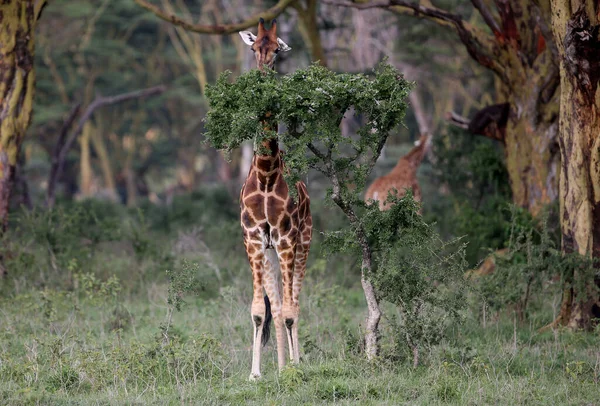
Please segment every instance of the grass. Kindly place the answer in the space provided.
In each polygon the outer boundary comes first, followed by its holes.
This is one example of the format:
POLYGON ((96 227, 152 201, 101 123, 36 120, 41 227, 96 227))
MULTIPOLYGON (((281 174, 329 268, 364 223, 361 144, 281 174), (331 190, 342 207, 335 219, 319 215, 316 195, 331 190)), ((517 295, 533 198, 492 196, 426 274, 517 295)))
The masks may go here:
MULTIPOLYGON (((249 382, 252 327, 249 310, 251 295, 250 272, 236 238, 235 219, 224 220, 212 229, 208 223, 180 225, 167 233, 154 229, 151 218, 141 232, 128 232, 90 247, 89 240, 69 250, 59 249, 61 242, 53 240, 55 255, 50 255, 41 240, 29 241, 27 232, 12 239, 15 271, 4 282, 0 304, 0 404, 20 405, 131 404, 328 404, 536 404, 579 405, 600 404, 600 334, 561 331, 539 334, 536 329, 552 318, 552 297, 535 296, 527 322, 515 325, 511 311, 487 315, 485 328, 478 314, 479 305, 475 297, 462 325, 454 325, 442 344, 424 352, 421 366, 412 369, 410 354, 394 336, 389 318, 382 321, 382 354, 375 362, 367 363, 362 352, 361 330, 366 310, 355 264, 342 258, 320 259, 317 236, 301 300, 300 340, 302 347, 302 362, 277 374, 276 355, 271 341, 264 350, 261 381, 249 382)), ((386 313, 391 318, 396 310, 387 306, 386 313)), ((76 244, 70 236, 67 244, 76 244)))
POLYGON ((597 334, 548 333, 539 335, 532 326, 520 326, 515 340, 512 322, 501 318, 484 329, 472 320, 454 330, 449 340, 429 353, 423 366, 413 369, 407 360, 397 359, 389 336, 384 342, 384 355, 377 362, 367 363, 360 352, 359 327, 364 307, 356 298, 361 291, 329 288, 309 279, 304 297, 301 335, 304 352, 303 362, 277 375, 275 351, 270 343, 265 350, 262 381, 255 383, 247 382, 250 363, 251 325, 248 310, 249 290, 241 286, 225 287, 215 299, 189 299, 182 311, 174 313, 166 342, 163 328, 168 310, 165 286, 150 284, 142 295, 116 302, 75 297, 72 293, 44 290, 20 295, 1 301, 2 321, 0 356, 0 402, 6 404, 178 404, 294 404, 339 402, 343 404, 446 404, 595 404, 599 402, 600 340, 597 334))

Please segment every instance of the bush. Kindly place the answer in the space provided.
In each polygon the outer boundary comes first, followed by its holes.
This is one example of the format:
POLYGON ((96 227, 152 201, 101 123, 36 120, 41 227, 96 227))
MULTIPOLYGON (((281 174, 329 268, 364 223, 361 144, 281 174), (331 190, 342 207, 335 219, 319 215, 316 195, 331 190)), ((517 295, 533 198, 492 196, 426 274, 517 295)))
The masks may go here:
POLYGON ((436 185, 429 199, 424 200, 425 211, 428 222, 436 223, 438 229, 445 238, 465 237, 468 242, 466 249, 466 260, 472 268, 491 250, 496 250, 505 247, 510 236, 510 228, 511 216, 509 206, 512 202, 510 185, 502 151, 497 142, 483 137, 475 136, 455 127, 448 127, 448 136, 433 137, 433 152, 437 159, 432 169, 432 174, 436 185), (440 196, 436 196, 443 187, 448 193, 440 196))
POLYGON ((496 266, 493 273, 480 278, 479 289, 487 305, 493 310, 498 311, 507 307, 512 307, 521 322, 527 317, 528 308, 533 298, 539 295, 558 293, 562 288, 574 286, 581 291, 588 278, 593 279, 597 274, 598 259, 586 257, 576 253, 562 253, 560 249, 560 238, 557 226, 555 224, 553 208, 549 206, 536 221, 522 209, 511 207, 510 237, 508 243, 508 253, 496 259, 496 266), (572 275, 578 275, 575 280, 572 275))

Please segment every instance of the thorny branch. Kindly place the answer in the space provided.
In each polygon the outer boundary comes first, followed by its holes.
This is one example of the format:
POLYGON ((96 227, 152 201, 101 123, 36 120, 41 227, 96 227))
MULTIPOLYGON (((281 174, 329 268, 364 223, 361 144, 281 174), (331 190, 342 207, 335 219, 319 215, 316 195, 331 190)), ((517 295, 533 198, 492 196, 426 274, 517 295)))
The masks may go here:
POLYGON ((260 18, 267 20, 272 20, 281 14, 289 6, 297 0, 280 0, 272 7, 262 12, 252 15, 242 22, 226 24, 205 25, 192 23, 181 18, 171 13, 165 11, 145 0, 133 0, 140 6, 156 15, 158 17, 173 24, 181 27, 189 31, 204 34, 231 34, 254 26, 258 24, 260 18))

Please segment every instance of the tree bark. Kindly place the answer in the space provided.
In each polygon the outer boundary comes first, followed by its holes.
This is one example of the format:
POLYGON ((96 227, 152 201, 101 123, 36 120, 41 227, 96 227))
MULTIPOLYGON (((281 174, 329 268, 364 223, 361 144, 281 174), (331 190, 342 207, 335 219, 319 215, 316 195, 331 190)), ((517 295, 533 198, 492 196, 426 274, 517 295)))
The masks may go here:
POLYGON ((6 230, 8 217, 8 205, 21 144, 23 138, 31 120, 35 83, 34 54, 35 24, 46 1, 20 0, 11 0, 0 3, 0 234, 6 230))
POLYGON ((511 106, 505 132, 504 140, 506 164, 514 203, 536 216, 544 206, 556 200, 558 196, 558 182, 560 158, 558 144, 558 92, 555 84, 548 101, 543 99, 542 87, 549 76, 553 76, 558 84, 558 72, 548 72, 549 67, 539 70, 533 67, 514 77, 514 81, 509 88, 502 89, 507 95, 506 99, 511 106))
MULTIPOLYGON (((562 250, 564 254, 576 253, 589 258, 600 258, 600 94, 599 90, 600 70, 600 25, 598 19, 599 6, 595 1, 573 2, 566 0, 552 0, 552 28, 559 52, 561 84, 559 137, 561 158, 560 189, 560 211, 562 238, 562 250)), ((577 268, 565 276, 566 283, 560 313, 553 325, 562 325, 574 329, 591 329, 593 317, 600 317, 600 297, 594 273, 577 268)))

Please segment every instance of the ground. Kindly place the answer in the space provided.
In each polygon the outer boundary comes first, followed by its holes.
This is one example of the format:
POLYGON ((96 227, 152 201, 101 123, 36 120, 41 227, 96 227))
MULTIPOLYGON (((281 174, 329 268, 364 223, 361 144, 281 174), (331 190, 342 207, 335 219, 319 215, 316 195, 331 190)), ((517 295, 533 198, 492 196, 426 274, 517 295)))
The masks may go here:
MULTIPOLYGON (((119 222, 120 235, 105 243, 99 233, 95 242, 83 241, 81 251, 62 249, 46 228, 43 232, 57 255, 51 256, 24 232, 21 242, 22 251, 13 264, 27 270, 29 277, 12 274, 4 283, 0 308, 0 404, 29 404, 220 404, 472 404, 600 404, 600 336, 598 332, 578 333, 562 331, 538 333, 538 328, 552 319, 560 298, 541 295, 533 301, 527 321, 516 323, 511 310, 487 311, 484 323, 477 294, 472 294, 462 325, 452 325, 448 336, 440 345, 424 351, 420 367, 412 368, 410 355, 391 328, 396 310, 387 305, 382 325, 382 350, 380 358, 370 364, 364 357, 360 336, 366 309, 355 264, 342 258, 323 259, 316 239, 301 299, 300 341, 302 348, 302 362, 278 374, 272 341, 265 347, 261 381, 249 383, 252 327, 249 308, 251 298, 250 271, 243 253, 235 212, 214 226, 201 219, 192 227, 184 209, 170 209, 172 230, 157 232, 152 226, 135 231, 119 222), (158 253, 149 248, 157 241, 158 253)), ((149 213, 151 224, 164 224, 164 217, 149 213)), ((316 227, 322 227, 321 218, 316 218, 316 227)), ((203 219, 215 219, 209 211, 203 219)))

